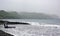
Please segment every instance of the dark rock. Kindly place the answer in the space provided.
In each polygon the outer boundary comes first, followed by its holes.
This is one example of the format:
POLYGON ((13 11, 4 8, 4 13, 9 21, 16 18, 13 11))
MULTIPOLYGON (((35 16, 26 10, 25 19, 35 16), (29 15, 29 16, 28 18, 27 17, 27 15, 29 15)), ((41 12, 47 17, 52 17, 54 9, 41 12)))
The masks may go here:
POLYGON ((7 22, 7 24, 20 24, 29 25, 29 23, 19 22, 7 22))
POLYGON ((21 22, 14 22, 6 21, 0 20, 0 23, 5 24, 19 24, 30 25, 29 23, 21 22))

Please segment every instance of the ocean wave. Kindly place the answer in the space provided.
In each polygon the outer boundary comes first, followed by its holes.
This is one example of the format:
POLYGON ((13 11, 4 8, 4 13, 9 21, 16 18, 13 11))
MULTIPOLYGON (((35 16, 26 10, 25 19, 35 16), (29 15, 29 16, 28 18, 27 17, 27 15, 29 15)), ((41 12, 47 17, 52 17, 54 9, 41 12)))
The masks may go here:
POLYGON ((35 22, 26 22, 29 23, 31 25, 39 26, 50 27, 60 27, 60 25, 52 24, 43 23, 35 22))

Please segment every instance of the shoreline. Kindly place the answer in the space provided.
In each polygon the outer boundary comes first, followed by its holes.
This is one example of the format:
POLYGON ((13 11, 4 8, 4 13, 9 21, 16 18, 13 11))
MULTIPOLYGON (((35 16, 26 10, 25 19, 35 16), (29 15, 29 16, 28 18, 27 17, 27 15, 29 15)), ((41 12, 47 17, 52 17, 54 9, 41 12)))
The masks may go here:
POLYGON ((0 31, 0 36, 14 36, 14 35, 7 33, 1 30, 0 31))

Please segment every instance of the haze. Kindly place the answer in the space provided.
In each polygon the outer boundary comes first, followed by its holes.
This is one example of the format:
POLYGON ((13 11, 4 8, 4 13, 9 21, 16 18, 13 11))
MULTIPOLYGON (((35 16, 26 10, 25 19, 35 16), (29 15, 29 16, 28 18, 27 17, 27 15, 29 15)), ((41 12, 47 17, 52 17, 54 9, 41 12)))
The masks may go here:
POLYGON ((0 0, 0 10, 12 11, 25 12, 35 12, 42 13, 51 14, 55 14, 59 16, 60 16, 60 9, 59 11, 60 7, 60 0, 0 0))

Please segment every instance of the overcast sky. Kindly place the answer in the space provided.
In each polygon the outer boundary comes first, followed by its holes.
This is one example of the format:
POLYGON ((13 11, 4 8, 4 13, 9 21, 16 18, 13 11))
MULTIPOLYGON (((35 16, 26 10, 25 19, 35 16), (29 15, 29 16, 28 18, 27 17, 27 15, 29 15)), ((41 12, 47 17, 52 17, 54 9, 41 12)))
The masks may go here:
POLYGON ((60 0, 0 0, 0 10, 15 11, 18 11, 23 12, 21 11, 30 12, 37 12, 50 14, 55 14, 60 16, 60 0))

